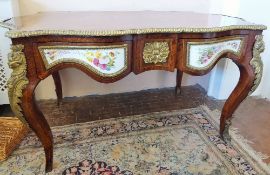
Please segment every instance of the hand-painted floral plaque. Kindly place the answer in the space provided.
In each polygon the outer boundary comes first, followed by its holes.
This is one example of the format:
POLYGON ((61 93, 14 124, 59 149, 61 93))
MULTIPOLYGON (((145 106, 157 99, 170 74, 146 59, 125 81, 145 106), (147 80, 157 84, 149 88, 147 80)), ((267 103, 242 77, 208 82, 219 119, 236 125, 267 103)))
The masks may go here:
POLYGON ((188 42, 187 45, 187 66, 191 68, 200 70, 202 69, 206 69, 213 65, 216 60, 223 54, 226 52, 231 52, 237 55, 241 54, 242 38, 238 38, 224 39, 220 40, 204 42, 188 42))
POLYGON ((76 63, 80 64, 99 75, 106 77, 112 77, 117 75, 121 73, 127 69, 127 43, 122 45, 102 46, 39 46, 39 50, 45 64, 46 69, 49 69, 56 65, 60 63, 76 63))

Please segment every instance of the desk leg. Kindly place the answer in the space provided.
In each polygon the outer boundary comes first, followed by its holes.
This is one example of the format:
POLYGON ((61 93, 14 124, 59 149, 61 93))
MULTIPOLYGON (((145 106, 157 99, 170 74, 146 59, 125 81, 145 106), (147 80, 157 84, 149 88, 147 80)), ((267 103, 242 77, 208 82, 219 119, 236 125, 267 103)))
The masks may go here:
POLYGON ((52 171, 53 159, 53 138, 51 130, 44 116, 37 106, 35 101, 34 92, 34 91, 40 80, 30 80, 29 83, 24 90, 23 93, 22 101, 21 106, 22 107, 24 116, 26 120, 31 128, 36 134, 41 142, 44 148, 46 159, 46 167, 45 171, 48 172, 52 171))
POLYGON ((63 97, 62 92, 62 87, 60 75, 58 71, 53 73, 52 72, 52 76, 54 81, 55 86, 55 90, 57 97, 58 107, 60 103, 61 102, 63 97))
POLYGON ((245 53, 245 59, 240 59, 240 61, 235 63, 238 65, 240 72, 240 78, 238 83, 233 91, 225 103, 223 108, 222 111, 220 121, 220 134, 222 138, 226 140, 230 140, 228 130, 229 132, 229 127, 231 123, 231 118, 233 113, 242 101, 247 97, 249 93, 255 91, 261 80, 262 74, 263 64, 261 60, 260 54, 264 51, 264 44, 263 40, 262 35, 257 35, 255 38, 255 43, 253 43, 248 46, 247 53, 245 53), (252 49, 253 46, 253 51, 252 49))
POLYGON ((253 84, 254 77, 254 73, 251 66, 248 64, 249 65, 244 65, 239 67, 240 69, 240 79, 238 83, 233 91, 225 103, 223 108, 222 111, 220 121, 220 133, 222 138, 226 140, 230 140, 228 133, 229 127, 231 123, 231 118, 233 113, 240 104, 248 95, 253 84))
POLYGON ((176 95, 181 94, 181 86, 182 82, 183 72, 181 70, 177 69, 176 81, 175 94, 176 95))

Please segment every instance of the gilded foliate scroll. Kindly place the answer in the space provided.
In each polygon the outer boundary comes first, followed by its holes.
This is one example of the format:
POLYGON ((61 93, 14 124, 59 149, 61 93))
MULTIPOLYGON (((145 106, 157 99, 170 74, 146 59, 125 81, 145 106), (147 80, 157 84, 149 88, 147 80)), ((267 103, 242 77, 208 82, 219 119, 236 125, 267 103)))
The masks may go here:
POLYGON ((257 34, 256 39, 253 49, 253 57, 251 61, 250 62, 251 66, 253 67, 255 72, 255 76, 254 83, 251 89, 250 94, 254 92, 257 88, 259 85, 261 81, 263 70, 263 62, 262 62, 260 54, 264 51, 265 47, 264 40, 263 42, 263 37, 262 35, 258 35, 257 34))
POLYGON ((167 62, 167 59, 169 55, 169 46, 168 42, 149 42, 151 43, 146 43, 144 47, 143 54, 143 58, 145 63, 152 63, 156 64, 159 63, 163 63, 167 62))
POLYGON ((11 108, 17 118, 18 117, 23 123, 27 123, 23 116, 22 110, 20 105, 21 101, 20 97, 21 98, 23 94, 23 90, 29 82, 26 76, 27 72, 27 68, 26 59, 23 51, 24 47, 24 46, 20 44, 18 45, 12 45, 11 47, 11 51, 8 56, 8 63, 9 67, 14 71, 11 74, 11 76, 8 81, 8 94, 11 107, 11 108))

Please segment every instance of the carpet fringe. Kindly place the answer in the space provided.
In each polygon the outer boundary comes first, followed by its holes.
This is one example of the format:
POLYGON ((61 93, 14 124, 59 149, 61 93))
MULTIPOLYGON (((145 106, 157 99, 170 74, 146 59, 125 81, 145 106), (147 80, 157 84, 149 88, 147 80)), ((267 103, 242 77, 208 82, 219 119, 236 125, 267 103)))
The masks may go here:
MULTIPOLYGON (((239 147, 245 152, 241 152, 252 159, 260 166, 268 173, 270 174, 270 164, 263 162, 263 160, 269 158, 270 156, 268 155, 255 150, 255 149, 250 146, 250 144, 253 144, 253 142, 245 138, 240 134, 238 129, 234 127, 231 126, 229 129, 229 133, 231 137, 233 146, 237 147, 238 149, 239 147)), ((205 105, 201 105, 200 107, 208 114, 215 123, 218 128, 219 128, 219 120, 221 113, 219 110, 211 110, 205 105)))

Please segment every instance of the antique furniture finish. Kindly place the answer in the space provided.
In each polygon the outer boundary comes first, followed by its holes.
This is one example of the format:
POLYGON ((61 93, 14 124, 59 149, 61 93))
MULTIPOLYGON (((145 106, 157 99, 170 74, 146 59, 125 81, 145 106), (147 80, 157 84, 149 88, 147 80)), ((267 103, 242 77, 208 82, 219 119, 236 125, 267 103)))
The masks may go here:
POLYGON ((56 92, 59 102, 62 97, 62 86, 58 71, 68 67, 76 67, 97 81, 105 83, 110 83, 119 80, 132 72, 136 74, 150 70, 156 70, 177 71, 176 84, 176 94, 180 91, 183 72, 198 76, 207 74, 221 58, 228 58, 234 61, 240 71, 240 80, 224 105, 220 119, 220 133, 222 138, 227 135, 228 127, 233 113, 239 105, 250 93, 254 91, 260 82, 262 74, 262 64, 260 53, 265 49, 262 37, 262 31, 267 28, 262 25, 256 25, 237 18, 219 15, 201 14, 189 12, 162 12, 144 11, 140 12, 55 12, 41 13, 34 15, 14 18, 12 23, 8 21, 0 25, 13 29, 6 34, 12 39, 12 43, 9 66, 14 70, 8 83, 10 102, 14 112, 22 121, 27 123, 38 136, 44 147, 46 158, 46 172, 52 171, 53 155, 53 139, 51 130, 44 116, 37 106, 34 99, 34 91, 39 82, 52 74, 56 87, 56 92))

